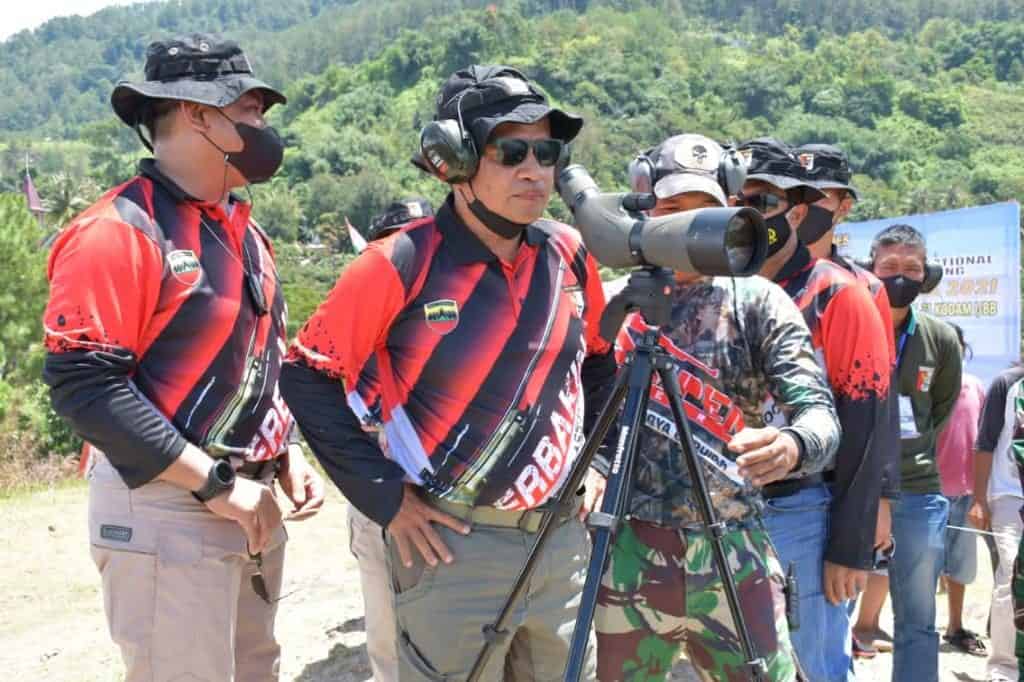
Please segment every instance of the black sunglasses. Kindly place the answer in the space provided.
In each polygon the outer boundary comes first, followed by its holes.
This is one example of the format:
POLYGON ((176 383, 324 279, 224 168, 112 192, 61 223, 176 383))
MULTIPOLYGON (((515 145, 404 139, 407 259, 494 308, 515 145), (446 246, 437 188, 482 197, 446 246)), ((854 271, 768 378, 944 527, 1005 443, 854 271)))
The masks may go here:
POLYGON ((251 552, 248 557, 256 562, 256 571, 251 575, 250 582, 253 591, 268 605, 273 604, 294 594, 294 591, 284 595, 271 599, 263 573, 263 560, 262 553, 251 554, 251 552))
POLYGON ((737 195, 737 199, 740 206, 752 208, 762 213, 767 213, 779 207, 781 203, 788 200, 771 193, 764 193, 749 195, 745 195, 741 193, 737 195))
POLYGON ((497 150, 495 158, 502 166, 513 167, 523 163, 531 149, 539 165, 543 167, 552 167, 558 162, 565 144, 562 140, 550 138, 544 139, 498 138, 491 143, 497 150))

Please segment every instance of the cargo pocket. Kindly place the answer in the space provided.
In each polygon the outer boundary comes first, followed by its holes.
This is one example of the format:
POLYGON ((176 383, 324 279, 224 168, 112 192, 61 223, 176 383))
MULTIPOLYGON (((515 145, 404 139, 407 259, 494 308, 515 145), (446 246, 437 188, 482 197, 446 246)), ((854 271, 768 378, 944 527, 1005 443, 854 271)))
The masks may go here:
POLYGON ((400 679, 405 682, 409 676, 408 670, 414 674, 413 680, 426 680, 432 682, 441 682, 455 678, 437 672, 411 640, 407 632, 401 631, 399 635, 398 650, 400 661, 400 679))
POLYGON ((415 547, 410 548, 413 555, 413 564, 410 568, 403 565, 394 542, 388 533, 384 533, 387 563, 396 606, 413 602, 427 593, 432 586, 436 572, 436 567, 432 567, 426 564, 415 547))
POLYGON ((154 682, 177 682, 181 680, 209 682, 231 678, 233 666, 233 644, 229 641, 235 616, 238 591, 232 580, 232 567, 224 561, 204 556, 203 531, 192 528, 162 527, 158 534, 156 546, 155 593, 152 659, 154 682))

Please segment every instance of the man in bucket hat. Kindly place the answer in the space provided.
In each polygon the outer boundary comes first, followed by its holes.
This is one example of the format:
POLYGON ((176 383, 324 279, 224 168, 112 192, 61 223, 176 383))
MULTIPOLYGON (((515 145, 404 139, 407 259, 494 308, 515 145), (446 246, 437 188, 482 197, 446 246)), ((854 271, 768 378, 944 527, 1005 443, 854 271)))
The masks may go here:
POLYGON ((422 131, 419 163, 452 188, 436 215, 371 244, 341 274, 333 291, 300 331, 282 374, 282 389, 312 449, 351 504, 384 528, 397 622, 400 680, 465 679, 488 636, 497 644, 481 680, 560 680, 567 658, 589 551, 589 537, 574 508, 557 510, 556 526, 505 632, 488 633, 527 556, 547 504, 556 498, 581 450, 586 426, 602 405, 601 393, 614 381, 615 363, 610 344, 597 334, 604 301, 596 263, 571 227, 542 219, 566 145, 580 131, 582 120, 559 110, 517 70, 501 66, 473 66, 454 73, 441 88, 436 119, 422 131), (362 425, 380 425, 387 438, 388 456, 362 425))
MULTIPOLYGON (((815 476, 792 475, 763 487, 762 493, 766 500, 765 524, 784 567, 793 566, 799 587, 799 626, 791 639, 802 665, 811 680, 846 680, 850 665, 848 612, 844 603, 862 591, 875 561, 875 534, 884 465, 887 458, 885 439, 873 437, 887 426, 891 368, 886 329, 868 291, 846 270, 826 259, 815 259, 799 240, 797 230, 807 216, 810 206, 824 197, 823 192, 813 185, 790 146, 771 138, 760 138, 740 144, 738 150, 748 160, 748 174, 739 202, 763 212, 769 235, 768 256, 760 274, 778 283, 795 301, 810 329, 815 354, 826 373, 833 395, 842 433, 833 468, 815 476)), ((786 424, 788 415, 768 400, 763 408, 770 425, 786 424)))
POLYGON ((323 503, 323 483, 291 440, 293 421, 277 383, 286 341, 284 302, 269 240, 249 216, 251 208, 228 191, 273 176, 283 156, 280 138, 263 120, 268 107, 286 100, 278 91, 254 78, 248 61, 236 43, 198 34, 153 43, 148 50, 143 83, 118 83, 111 100, 116 113, 155 153, 141 162, 139 175, 111 191, 71 222, 53 245, 48 268, 51 292, 44 318, 47 352, 44 374, 56 412, 100 452, 91 465, 89 526, 92 555, 102 577, 105 610, 112 638, 121 648, 128 682, 182 679, 276 681, 280 651, 274 635, 274 619, 281 586, 285 535, 275 491, 276 478, 294 518, 312 515, 323 503))

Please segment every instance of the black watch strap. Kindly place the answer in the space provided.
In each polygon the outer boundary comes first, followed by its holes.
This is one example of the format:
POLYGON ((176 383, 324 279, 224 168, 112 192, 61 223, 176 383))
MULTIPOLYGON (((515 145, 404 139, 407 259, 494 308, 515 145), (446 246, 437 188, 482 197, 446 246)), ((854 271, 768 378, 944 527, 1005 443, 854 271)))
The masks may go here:
POLYGON ((197 500, 204 503, 223 493, 232 489, 235 482, 235 470, 227 459, 217 459, 210 468, 205 482, 202 487, 191 493, 197 500))

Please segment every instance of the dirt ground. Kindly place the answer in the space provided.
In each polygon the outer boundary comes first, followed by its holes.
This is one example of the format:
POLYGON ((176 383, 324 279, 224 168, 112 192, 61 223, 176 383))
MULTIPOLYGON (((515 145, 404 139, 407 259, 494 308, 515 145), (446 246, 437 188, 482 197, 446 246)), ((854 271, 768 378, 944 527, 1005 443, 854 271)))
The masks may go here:
MULTIPOLYGON (((123 679, 119 654, 107 635, 97 574, 89 556, 86 529, 87 495, 85 485, 78 483, 0 501, 0 513, 5 522, 0 525, 0 667, 7 681, 112 682, 123 679)), ((356 566, 348 550, 345 522, 345 503, 333 490, 320 516, 291 526, 284 593, 295 592, 281 603, 277 629, 283 648, 281 680, 292 682, 360 682, 371 678, 366 654, 362 603, 356 566)), ((991 579, 985 550, 979 543, 979 579, 968 588, 965 624, 971 629, 984 633, 991 579)), ((942 681, 984 681, 984 659, 956 653, 943 644, 940 658, 942 681)), ((857 663, 858 680, 889 680, 891 655, 879 655, 875 660, 857 663)), ((939 596, 939 627, 946 625, 946 599, 939 596)), ((672 676, 674 680, 690 680, 683 663, 672 676)), ((883 624, 891 633, 891 612, 883 613, 883 624)))

